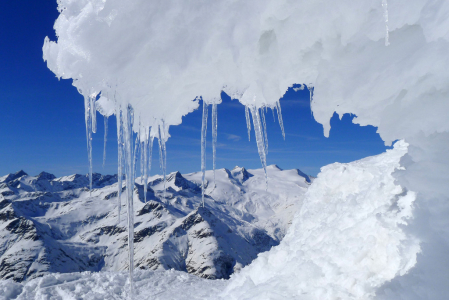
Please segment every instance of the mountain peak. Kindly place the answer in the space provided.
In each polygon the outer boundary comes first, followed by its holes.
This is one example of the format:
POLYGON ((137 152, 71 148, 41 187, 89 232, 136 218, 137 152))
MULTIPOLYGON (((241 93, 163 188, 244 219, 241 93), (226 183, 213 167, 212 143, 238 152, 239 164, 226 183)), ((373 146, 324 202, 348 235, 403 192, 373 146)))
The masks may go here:
POLYGON ((273 164, 271 165, 269 165, 268 168, 275 169, 282 171, 283 169, 278 166, 279 165, 273 164))
POLYGON ((39 179, 49 180, 50 181, 56 178, 56 176, 50 173, 48 173, 44 171, 43 171, 36 177, 39 179))
POLYGON ((0 183, 6 183, 21 177, 23 176, 27 176, 28 174, 22 170, 19 171, 13 174, 11 173, 5 176, 1 177, 0 178, 0 183))
POLYGON ((311 180, 309 176, 301 171, 302 170, 296 169, 298 173, 298 175, 299 175, 305 178, 306 182, 311 183, 311 180))
POLYGON ((242 183, 254 175, 250 173, 243 167, 240 167, 236 166, 231 172, 232 177, 239 180, 242 183))

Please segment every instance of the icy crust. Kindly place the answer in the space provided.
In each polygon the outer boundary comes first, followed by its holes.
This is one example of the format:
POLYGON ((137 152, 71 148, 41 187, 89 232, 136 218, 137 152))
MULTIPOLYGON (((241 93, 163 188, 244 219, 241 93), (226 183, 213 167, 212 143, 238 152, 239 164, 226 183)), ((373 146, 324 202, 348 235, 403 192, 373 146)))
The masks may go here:
POLYGON ((399 160, 407 151, 407 143, 397 142, 394 149, 384 154, 347 164, 335 163, 324 167, 307 192, 302 206, 287 234, 281 244, 270 251, 262 254, 250 265, 231 277, 230 282, 222 296, 226 299, 370 299, 375 295, 376 289, 395 277, 405 274, 416 263, 416 256, 420 249, 417 240, 403 232, 403 227, 412 216, 415 193, 406 190, 395 184, 392 174, 400 165, 399 160))
MULTIPOLYGON (((303 82, 320 90, 316 97, 334 92, 338 98, 343 94, 351 100, 354 96, 373 97, 388 99, 396 94, 402 83, 401 76, 376 76, 388 71, 388 65, 396 59, 395 53, 402 50, 408 54, 418 53, 418 57, 407 59, 413 66, 421 63, 424 58, 417 49, 409 49, 409 44, 398 38, 396 33, 413 26, 425 28, 432 41, 444 36, 445 32, 428 30, 433 26, 444 27, 428 16, 428 12, 441 7, 443 11, 439 19, 444 21, 446 6, 421 0, 393 2, 389 6, 389 27, 392 47, 385 49, 385 12, 380 0, 359 1, 353 0, 337 1, 249 0, 189 1, 139 0, 128 2, 116 0, 58 0, 60 14, 54 26, 59 40, 51 41, 46 37, 43 48, 43 57, 57 77, 74 80, 74 84, 85 97, 99 94, 123 105, 131 104, 135 111, 142 112, 142 125, 149 127, 164 119, 167 126, 182 123, 180 118, 198 107, 197 97, 201 97, 209 103, 219 103, 221 90, 225 91, 247 106, 274 107, 290 85, 303 82), (344 54, 371 63, 374 54, 380 59, 377 67, 366 68, 365 64, 348 64, 340 59, 344 54), (383 91, 374 97, 367 93, 363 81, 383 91), (381 88, 385 82, 397 87, 391 91, 381 88), (357 73, 367 73, 366 76, 354 77, 357 73), (347 93, 349 85, 353 93, 347 93)), ((407 82, 408 86, 416 85, 416 81, 407 82)))
MULTIPOLYGON (((0 281, 0 292, 5 292, 0 294, 0 300, 7 300, 11 299, 22 300, 75 299, 93 300, 96 299, 109 299, 114 300, 129 299, 129 289, 128 274, 123 272, 102 272, 96 273, 85 272, 81 273, 59 274, 51 274, 44 277, 33 280, 23 286, 12 281, 0 281)), ((172 270, 166 271, 144 271, 136 270, 134 278, 135 284, 135 288, 134 299, 149 299, 153 300, 162 299, 177 299, 181 300, 202 299, 217 299, 213 296, 220 291, 227 282, 219 280, 215 281, 205 280, 186 273, 172 270)))

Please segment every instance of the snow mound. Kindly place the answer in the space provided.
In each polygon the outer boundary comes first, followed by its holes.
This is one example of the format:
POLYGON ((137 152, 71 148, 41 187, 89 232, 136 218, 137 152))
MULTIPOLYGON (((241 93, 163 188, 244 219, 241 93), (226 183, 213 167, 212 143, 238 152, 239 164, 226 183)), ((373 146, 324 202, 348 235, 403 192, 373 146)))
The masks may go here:
POLYGON ((324 167, 307 192, 303 206, 295 217, 293 223, 281 244, 270 251, 263 253, 250 265, 231 277, 230 283, 223 295, 225 299, 367 299, 373 297, 380 286, 395 277, 405 274, 416 262, 416 256, 420 249, 417 240, 405 233, 402 228, 412 216, 415 193, 407 191, 395 184, 392 174, 400 165, 400 159, 407 151, 407 143, 397 142, 394 149, 383 154, 347 164, 335 163, 324 167))
MULTIPOLYGON (((402 88, 403 78, 392 72, 389 76, 380 76, 392 70, 388 66, 396 60, 399 53, 416 54, 403 62, 421 66, 424 59, 438 60, 442 54, 434 58, 424 57, 425 52, 420 52, 396 34, 420 23, 428 40, 434 41, 441 37, 447 38, 443 30, 431 31, 432 26, 443 27, 426 13, 439 8, 447 12, 447 7, 426 1, 395 1, 389 8, 390 47, 384 47, 385 29, 384 9, 380 0, 360 1, 351 0, 341 1, 246 0, 190 1, 159 0, 155 1, 136 0, 124 2, 119 0, 58 0, 59 15, 54 27, 58 38, 57 42, 44 39, 43 56, 51 70, 60 78, 73 79, 73 83, 86 98, 102 93, 101 112, 109 114, 107 99, 126 107, 129 103, 139 114, 135 117, 146 127, 157 125, 163 119, 166 125, 180 124, 182 116, 198 108, 197 96, 209 102, 220 102, 220 92, 224 90, 248 106, 265 106, 274 107, 286 90, 295 83, 304 83, 317 89, 317 98, 333 93, 336 102, 343 95, 350 101, 362 93, 366 97, 366 84, 383 91, 370 96, 388 100, 402 88), (356 59, 358 63, 348 64, 341 60, 342 56, 356 59), (379 63, 367 69, 365 63, 373 61, 373 53, 379 63), (367 75, 353 77, 360 72, 367 75), (391 91, 385 87, 397 87, 391 91)), ((409 80, 407 86, 415 85, 417 80, 409 80)), ((420 42, 417 36, 412 42, 420 42)))

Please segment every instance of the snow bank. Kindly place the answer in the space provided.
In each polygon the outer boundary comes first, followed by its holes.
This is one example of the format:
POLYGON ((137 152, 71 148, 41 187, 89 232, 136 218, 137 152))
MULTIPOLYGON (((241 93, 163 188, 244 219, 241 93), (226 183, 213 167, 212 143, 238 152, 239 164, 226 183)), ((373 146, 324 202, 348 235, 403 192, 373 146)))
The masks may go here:
POLYGON ((407 152, 407 143, 398 142, 393 150, 381 155, 346 164, 335 163, 324 167, 307 192, 302 208, 296 216, 288 233, 279 246, 262 254, 239 274, 233 276, 223 296, 232 299, 367 299, 372 297, 378 287, 397 276, 405 274, 416 262, 416 255, 419 250, 418 241, 406 234, 402 228, 412 216, 415 194, 406 190, 395 184, 392 174, 396 168, 400 168, 400 158, 407 152))
MULTIPOLYGON (((46 38, 42 49, 49 68, 60 78, 73 78, 74 84, 85 97, 94 96, 99 93, 124 106, 130 104, 138 112, 141 123, 147 127, 158 123, 162 118, 166 125, 179 124, 182 116, 197 108, 198 102, 193 100, 200 96, 208 102, 219 102, 221 90, 225 90, 246 105, 267 106, 273 107, 289 86, 295 83, 313 84, 320 92, 316 96, 332 93, 340 86, 335 96, 347 95, 347 87, 351 86, 354 93, 365 89, 363 83, 373 75, 383 72, 396 57, 398 49, 408 49, 411 45, 404 45, 392 32, 390 48, 384 48, 385 33, 384 12, 381 1, 373 0, 361 2, 353 0, 339 1, 243 0, 197 1, 136 0, 132 1, 108 0, 58 0, 60 15, 54 26, 59 40, 54 42, 46 38), (365 64, 379 57, 379 63, 367 75, 354 78, 354 73, 367 71, 365 64), (359 63, 345 64, 342 56, 352 58, 355 53, 359 63)), ((426 3, 418 0, 411 5, 409 1, 401 0, 390 5, 390 31, 421 22, 419 12, 426 3)), ((383 90, 381 83, 386 82, 397 88, 391 92, 386 89, 377 97, 384 98, 395 93, 401 80, 394 76, 388 76, 369 83, 383 90)), ((432 33, 437 39, 438 33, 432 33)))

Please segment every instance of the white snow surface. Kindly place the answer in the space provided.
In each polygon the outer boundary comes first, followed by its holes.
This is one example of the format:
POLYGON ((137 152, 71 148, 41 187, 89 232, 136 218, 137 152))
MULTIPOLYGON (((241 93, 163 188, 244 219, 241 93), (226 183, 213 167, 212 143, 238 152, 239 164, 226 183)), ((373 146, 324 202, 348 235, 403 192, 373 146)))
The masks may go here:
MULTIPOLYGON (((0 281, 0 300, 7 300, 11 299, 24 300, 63 300, 82 299, 86 300, 101 299, 109 299, 114 300, 129 299, 129 277, 127 273, 121 272, 100 272, 96 273, 86 272, 80 273, 52 274, 34 280, 23 286, 10 280, 6 281, 0 281)), ((175 299, 183 300, 198 299, 215 299, 211 296, 222 290, 227 281, 218 280, 214 281, 206 280, 200 278, 183 272, 171 270, 167 271, 144 271, 136 270, 134 279, 135 287, 134 299, 146 299, 150 300, 175 299)))
MULTIPOLYGON (((58 37, 57 41, 44 40, 43 56, 51 70, 60 78, 72 78, 74 84, 85 97, 100 93, 123 107, 129 103, 139 113, 142 126, 159 125, 162 118, 166 125, 181 124, 181 117, 198 107, 197 96, 209 102, 219 102, 222 89, 246 105, 273 107, 286 90, 295 83, 304 83, 315 88, 313 110, 318 121, 325 125, 325 133, 329 131, 329 120, 335 110, 335 102, 338 114, 351 111, 358 115, 367 112, 363 124, 378 124, 382 119, 379 114, 387 106, 402 119, 407 119, 412 131, 427 125, 410 122, 415 118, 401 118, 409 114, 421 103, 420 99, 433 99, 431 107, 441 106, 444 98, 439 91, 447 91, 449 76, 447 64, 449 6, 446 1, 414 0, 395 0, 388 4, 390 45, 385 47, 385 26, 384 9, 380 0, 359 1, 355 0, 336 1, 250 0, 185 1, 165 0, 150 1, 142 0, 124 1, 118 0, 58 0, 59 16, 54 26, 58 37), (395 104, 406 104, 402 111, 396 111, 395 104)), ((389 141, 397 139, 397 131, 392 128, 383 137, 389 141)), ((389 121, 381 123, 381 131, 393 126, 389 121)), ((438 117, 432 123, 442 121, 438 117)), ((421 109, 430 109, 428 104, 421 109)))
POLYGON ((395 183, 392 174, 396 168, 400 168, 399 160, 407 151, 407 144, 401 141, 395 144, 395 149, 381 155, 370 157, 348 164, 335 163, 322 168, 321 172, 308 190, 300 211, 295 215, 293 223, 280 245, 265 253, 260 253, 257 260, 237 274, 233 275, 223 295, 225 299, 360 299, 370 299, 376 294, 376 289, 395 277, 405 274, 416 263, 416 256, 420 249, 418 241, 405 233, 402 227, 407 224, 412 215, 415 193, 405 190, 395 183))

